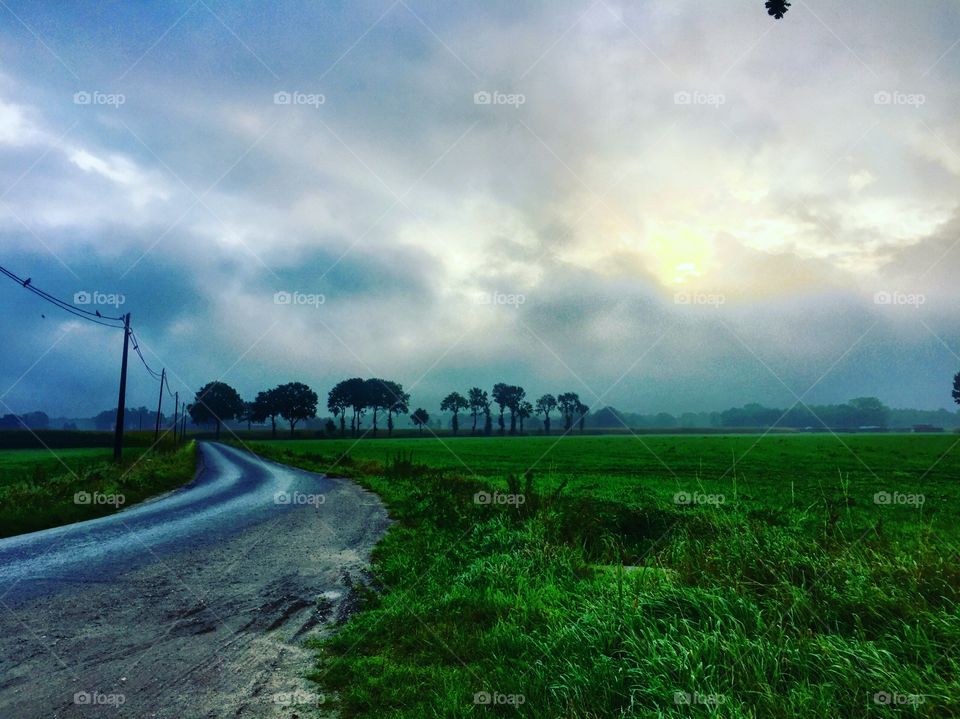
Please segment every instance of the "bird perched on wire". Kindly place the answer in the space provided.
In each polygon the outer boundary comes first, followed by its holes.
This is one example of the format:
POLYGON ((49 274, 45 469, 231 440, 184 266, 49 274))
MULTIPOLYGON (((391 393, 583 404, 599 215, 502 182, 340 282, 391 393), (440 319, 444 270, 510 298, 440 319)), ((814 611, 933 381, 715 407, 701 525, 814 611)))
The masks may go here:
POLYGON ((27 279, 23 281, 23 285, 24 287, 28 287, 31 284, 32 278, 28 277, 27 279))
POLYGON ((783 18, 791 4, 791 3, 785 0, 767 0, 765 4, 769 15, 773 16, 775 19, 779 20, 783 18))
POLYGON ((97 317, 102 317, 101 313, 97 310, 95 310, 95 313, 97 317))

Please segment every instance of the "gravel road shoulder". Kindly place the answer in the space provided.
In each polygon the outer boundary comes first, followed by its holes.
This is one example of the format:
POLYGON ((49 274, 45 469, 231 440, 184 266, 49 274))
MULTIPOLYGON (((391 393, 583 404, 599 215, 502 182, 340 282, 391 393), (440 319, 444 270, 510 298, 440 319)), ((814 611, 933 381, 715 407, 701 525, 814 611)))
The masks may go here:
POLYGON ((316 713, 305 706, 324 703, 317 686, 301 678, 313 665, 312 652, 302 646, 304 639, 329 633, 346 610, 351 584, 362 581, 372 548, 390 524, 380 499, 348 481, 336 479, 323 504, 299 506, 212 545, 157 558, 146 566, 99 583, 95 578, 49 596, 13 606, 0 605, 0 717, 227 717, 288 718, 316 713))

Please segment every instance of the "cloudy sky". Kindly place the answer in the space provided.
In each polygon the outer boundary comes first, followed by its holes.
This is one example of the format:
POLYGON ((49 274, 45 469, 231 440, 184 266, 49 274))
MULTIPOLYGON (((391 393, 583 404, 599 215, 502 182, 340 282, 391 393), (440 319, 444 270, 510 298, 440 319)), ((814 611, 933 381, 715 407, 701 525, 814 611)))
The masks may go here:
MULTIPOLYGON (((335 380, 354 375, 396 378, 429 410, 449 391, 502 381, 523 384, 530 394, 576 390, 587 403, 645 412, 721 409, 753 400, 779 407, 876 395, 892 406, 949 407, 951 378, 960 367, 960 5, 951 0, 797 0, 783 22, 769 19, 760 0, 719 2, 664 0, 245 2, 234 0, 45 3, 3 0, 0 18, 0 264, 57 296, 94 300, 105 315, 129 311, 148 362, 169 370, 172 388, 191 393, 209 380, 224 379, 245 396, 282 381, 303 380, 324 394, 335 380)), ((41 408, 52 414, 87 415, 114 405, 122 332, 76 320, 6 280, 0 286, 0 413, 41 408)), ((130 368, 130 405, 154 403, 156 385, 136 359, 130 368)))

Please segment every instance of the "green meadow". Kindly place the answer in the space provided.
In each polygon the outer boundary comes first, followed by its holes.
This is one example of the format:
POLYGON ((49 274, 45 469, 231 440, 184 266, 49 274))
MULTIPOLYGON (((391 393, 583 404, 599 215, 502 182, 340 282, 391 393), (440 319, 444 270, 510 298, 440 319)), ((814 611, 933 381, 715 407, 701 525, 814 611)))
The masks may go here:
POLYGON ((35 449, 16 449, 0 450, 0 536, 9 536, 94 518, 117 511, 156 494, 177 488, 190 480, 195 472, 195 446, 193 442, 181 448, 174 448, 171 442, 165 442, 152 449, 141 447, 126 447, 121 465, 112 463, 112 449, 98 448, 35 449))
POLYGON ((957 435, 769 435, 518 437, 253 442, 251 449, 279 461, 353 478, 383 497, 396 524, 377 548, 372 576, 355 583, 358 610, 336 636, 318 645, 313 678, 345 717, 689 717, 871 717, 960 715, 960 576, 956 512, 960 481, 957 435))
POLYGON ((112 458, 112 450, 101 448, 79 448, 58 450, 36 449, 14 449, 0 451, 0 486, 7 485, 31 479, 35 477, 45 477, 54 473, 82 470, 87 465, 108 461, 112 458))

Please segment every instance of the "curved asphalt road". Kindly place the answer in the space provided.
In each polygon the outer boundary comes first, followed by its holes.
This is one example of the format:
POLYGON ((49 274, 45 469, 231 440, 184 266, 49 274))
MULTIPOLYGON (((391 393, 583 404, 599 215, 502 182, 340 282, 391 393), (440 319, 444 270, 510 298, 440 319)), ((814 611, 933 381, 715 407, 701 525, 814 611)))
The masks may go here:
POLYGON ((323 476, 268 462, 248 453, 220 444, 200 443, 199 449, 200 464, 196 478, 188 485, 160 498, 145 502, 109 516, 0 540, 0 599, 7 603, 50 593, 67 584, 89 581, 100 582, 167 554, 208 544, 251 525, 272 519, 314 496, 324 497, 335 486, 335 482, 323 476))
POLYGON ((107 517, 0 540, 0 716, 101 716, 106 708, 115 716, 290 716, 282 698, 293 692, 317 689, 295 681, 310 665, 309 655, 297 655, 301 637, 326 629, 348 609, 350 589, 364 571, 372 546, 385 532, 388 520, 379 499, 352 483, 276 464, 223 444, 200 443, 197 478, 179 490, 107 517), (98 697, 115 697, 111 706, 90 706, 98 697))

